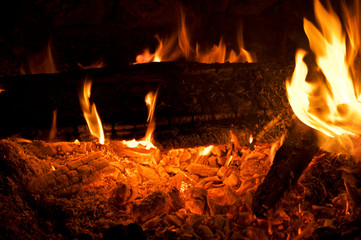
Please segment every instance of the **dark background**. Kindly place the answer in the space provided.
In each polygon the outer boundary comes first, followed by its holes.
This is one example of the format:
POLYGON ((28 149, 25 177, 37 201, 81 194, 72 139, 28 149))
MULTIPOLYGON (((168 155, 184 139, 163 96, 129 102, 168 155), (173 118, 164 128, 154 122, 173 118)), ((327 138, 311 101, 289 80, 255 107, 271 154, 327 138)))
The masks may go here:
MULTIPOLYGON (((67 0, 19 0, 9 1, 1 7, 0 56, 0 75, 13 75, 18 73, 21 65, 27 64, 27 58, 37 53, 50 41, 56 65, 59 71, 75 70, 78 62, 85 65, 102 58, 108 66, 115 66, 135 62, 135 56, 148 47, 155 49, 157 42, 153 35, 167 35, 176 31, 180 16, 179 9, 183 7, 192 45, 198 42, 202 47, 206 48, 218 43, 222 36, 228 48, 237 49, 237 30, 239 25, 243 23, 243 32, 246 49, 255 52, 259 62, 293 61, 295 50, 300 47, 307 48, 308 43, 302 27, 302 17, 313 18, 313 0, 307 0, 191 0, 173 1, 167 0, 67 0)), ((332 1, 332 7, 340 9, 340 1, 332 1)))

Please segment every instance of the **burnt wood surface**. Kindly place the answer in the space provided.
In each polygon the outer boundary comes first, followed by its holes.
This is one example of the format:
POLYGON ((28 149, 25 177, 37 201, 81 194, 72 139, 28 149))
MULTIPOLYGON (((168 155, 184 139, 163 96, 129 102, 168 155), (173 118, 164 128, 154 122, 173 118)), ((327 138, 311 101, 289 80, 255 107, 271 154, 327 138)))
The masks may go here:
POLYGON ((164 131, 159 137, 167 130, 183 131, 182 128, 191 133, 200 128, 225 127, 228 134, 231 125, 249 129, 255 132, 264 130, 265 125, 280 114, 284 114, 280 122, 290 117, 290 110, 285 91, 285 80, 292 75, 293 65, 244 63, 208 64, 181 62, 163 62, 124 66, 115 68, 93 69, 53 74, 23 75, 1 78, 0 83, 1 88, 5 90, 0 95, 0 106, 2 110, 2 116, 0 123, 5 127, 1 129, 1 136, 22 133, 31 137, 36 137, 39 129, 44 130, 49 130, 52 122, 52 111, 58 109, 57 119, 58 129, 73 127, 70 139, 79 137, 79 126, 85 123, 79 103, 78 94, 82 89, 85 76, 92 79, 91 99, 96 105, 103 124, 112 126, 104 128, 110 129, 113 135, 118 132, 122 136, 127 133, 131 138, 138 132, 142 132, 145 126, 147 117, 147 110, 144 100, 146 93, 159 89, 157 104, 155 112, 157 131, 164 131))
POLYGON ((292 124, 289 129, 288 135, 280 149, 277 152, 270 170, 262 183, 258 188, 253 198, 252 205, 252 209, 255 214, 260 217, 268 210, 274 207, 274 206, 280 199, 288 189, 296 183, 303 172, 307 167, 314 157, 319 149, 317 142, 316 130, 313 129, 305 125, 297 118, 293 118, 292 124))

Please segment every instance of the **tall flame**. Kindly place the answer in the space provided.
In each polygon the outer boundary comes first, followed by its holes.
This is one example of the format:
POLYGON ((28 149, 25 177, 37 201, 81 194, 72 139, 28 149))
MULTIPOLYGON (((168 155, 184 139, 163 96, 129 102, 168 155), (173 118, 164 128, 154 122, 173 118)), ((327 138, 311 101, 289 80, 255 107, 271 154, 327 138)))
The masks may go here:
POLYGON ((353 13, 344 4, 343 6, 349 43, 346 49, 346 37, 339 19, 335 12, 331 9, 326 10, 318 0, 314 0, 315 15, 320 29, 306 19, 304 19, 304 29, 309 41, 311 50, 314 52, 317 64, 322 72, 325 78, 314 79, 310 82, 306 81, 308 70, 307 66, 303 60, 306 54, 305 50, 298 50, 296 54, 296 66, 291 80, 286 83, 288 98, 293 110, 299 119, 309 126, 316 129, 329 136, 333 137, 343 135, 361 135, 361 105, 356 94, 356 90, 361 86, 353 85, 357 82, 353 80, 353 63, 360 46, 360 40, 359 23, 360 25, 359 4, 356 0, 353 13))
POLYGON ((147 119, 148 125, 146 133, 144 140, 146 144, 145 145, 147 149, 154 148, 156 147, 152 144, 152 136, 155 129, 155 123, 154 112, 156 104, 157 93, 150 92, 146 95, 145 100, 148 110, 148 117, 147 119))
POLYGON ((124 139, 123 144, 131 148, 139 147, 137 146, 141 145, 147 149, 156 148, 152 143, 153 139, 153 133, 155 129, 156 124, 155 123, 155 119, 154 115, 158 91, 154 93, 150 92, 148 93, 145 98, 145 102, 147 106, 148 110, 148 117, 147 119, 148 125, 145 136, 142 140, 138 141, 134 139, 130 141, 125 141, 124 139))
POLYGON ((97 112, 95 104, 91 104, 89 100, 91 93, 91 88, 92 82, 90 79, 86 78, 84 82, 84 85, 83 90, 79 95, 80 104, 86 121, 89 128, 91 134, 97 138, 99 139, 99 143, 104 144, 105 139, 102 124, 99 116, 97 112))

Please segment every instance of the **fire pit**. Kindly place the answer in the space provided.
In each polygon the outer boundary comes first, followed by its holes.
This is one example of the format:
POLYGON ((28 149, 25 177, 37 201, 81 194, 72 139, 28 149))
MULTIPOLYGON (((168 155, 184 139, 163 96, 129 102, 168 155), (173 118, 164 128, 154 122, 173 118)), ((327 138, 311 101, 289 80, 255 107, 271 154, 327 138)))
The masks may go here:
MULTIPOLYGON (((360 44, 360 7, 357 1, 352 5, 343 4, 341 10, 345 17, 343 30, 340 19, 331 7, 326 9, 318 0, 312 2, 318 26, 305 19, 304 28, 314 55, 307 55, 305 50, 298 50, 295 63, 266 62, 265 51, 258 50, 255 43, 248 44, 246 30, 253 26, 249 19, 263 18, 296 7, 281 1, 269 0, 250 3, 223 2, 218 10, 209 2, 205 10, 221 15, 224 11, 233 16, 244 16, 244 22, 235 27, 236 44, 219 37, 211 48, 191 39, 198 36, 196 23, 197 3, 163 4, 164 10, 142 10, 123 3, 95 3, 107 10, 121 11, 124 15, 95 15, 104 21, 111 18, 128 26, 129 33, 140 24, 133 27, 130 15, 141 12, 146 21, 150 15, 170 9, 168 15, 155 24, 175 22, 172 29, 156 27, 152 46, 140 45, 136 51, 126 51, 127 57, 123 57, 120 64, 114 64, 110 55, 91 61, 67 60, 60 64, 53 60, 61 57, 54 46, 61 46, 60 37, 70 34, 63 25, 57 30, 53 40, 44 43, 45 47, 36 54, 28 54, 12 73, 5 72, 0 81, 0 102, 3 113, 0 145, 1 167, 1 235, 6 239, 305 239, 357 239, 361 236, 360 219, 361 194, 358 109, 359 102, 358 75, 356 58, 360 44), (156 31, 167 32, 164 36, 156 31)), ((61 5, 69 15, 60 14, 54 19, 55 25, 73 19, 71 13, 78 12, 76 3, 61 5)), ((45 7, 55 10, 58 2, 45 7)), ((212 19, 205 13, 199 19, 212 19)), ((233 17, 222 20, 228 24, 233 17)), ((34 9, 43 3, 34 3, 34 9)), ((90 13, 99 13, 91 8, 90 13)))

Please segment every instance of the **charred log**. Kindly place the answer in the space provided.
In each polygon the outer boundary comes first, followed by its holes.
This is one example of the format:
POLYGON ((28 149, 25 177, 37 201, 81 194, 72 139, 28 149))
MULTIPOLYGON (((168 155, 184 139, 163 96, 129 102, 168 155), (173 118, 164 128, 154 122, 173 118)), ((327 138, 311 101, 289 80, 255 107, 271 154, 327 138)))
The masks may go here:
POLYGON ((288 134, 283 145, 277 152, 270 170, 262 183, 258 188, 253 198, 252 205, 252 209, 255 214, 260 217, 268 210, 274 207, 274 206, 280 199, 288 188, 296 183, 304 170, 305 170, 319 149, 317 143, 316 130, 312 129, 301 122, 298 118, 294 118, 288 134))
POLYGON ((17 133, 27 133, 27 137, 45 137, 39 135, 39 130, 50 130, 53 110, 57 109, 58 115, 58 130, 73 126, 73 130, 63 134, 68 136, 65 140, 79 138, 78 126, 85 124, 79 104, 78 95, 85 77, 93 79, 92 93, 91 98, 96 105, 103 124, 112 126, 105 128, 115 136, 126 136, 133 137, 137 134, 144 136, 144 129, 147 117, 147 110, 144 100, 146 94, 159 88, 158 98, 155 113, 158 128, 166 133, 169 129, 176 131, 182 130, 192 132, 206 124, 218 127, 226 126, 227 135, 231 124, 239 126, 247 126, 255 130, 262 131, 263 126, 281 113, 286 113, 282 120, 287 119, 290 111, 284 88, 284 80, 292 74, 292 66, 284 66, 280 64, 228 64, 172 63, 164 62, 125 66, 118 68, 93 69, 80 71, 54 74, 25 75, 0 79, 0 85, 5 91, 0 94, 0 106, 2 110, 2 116, 0 123, 7 128, 2 128, 1 137, 17 133))

